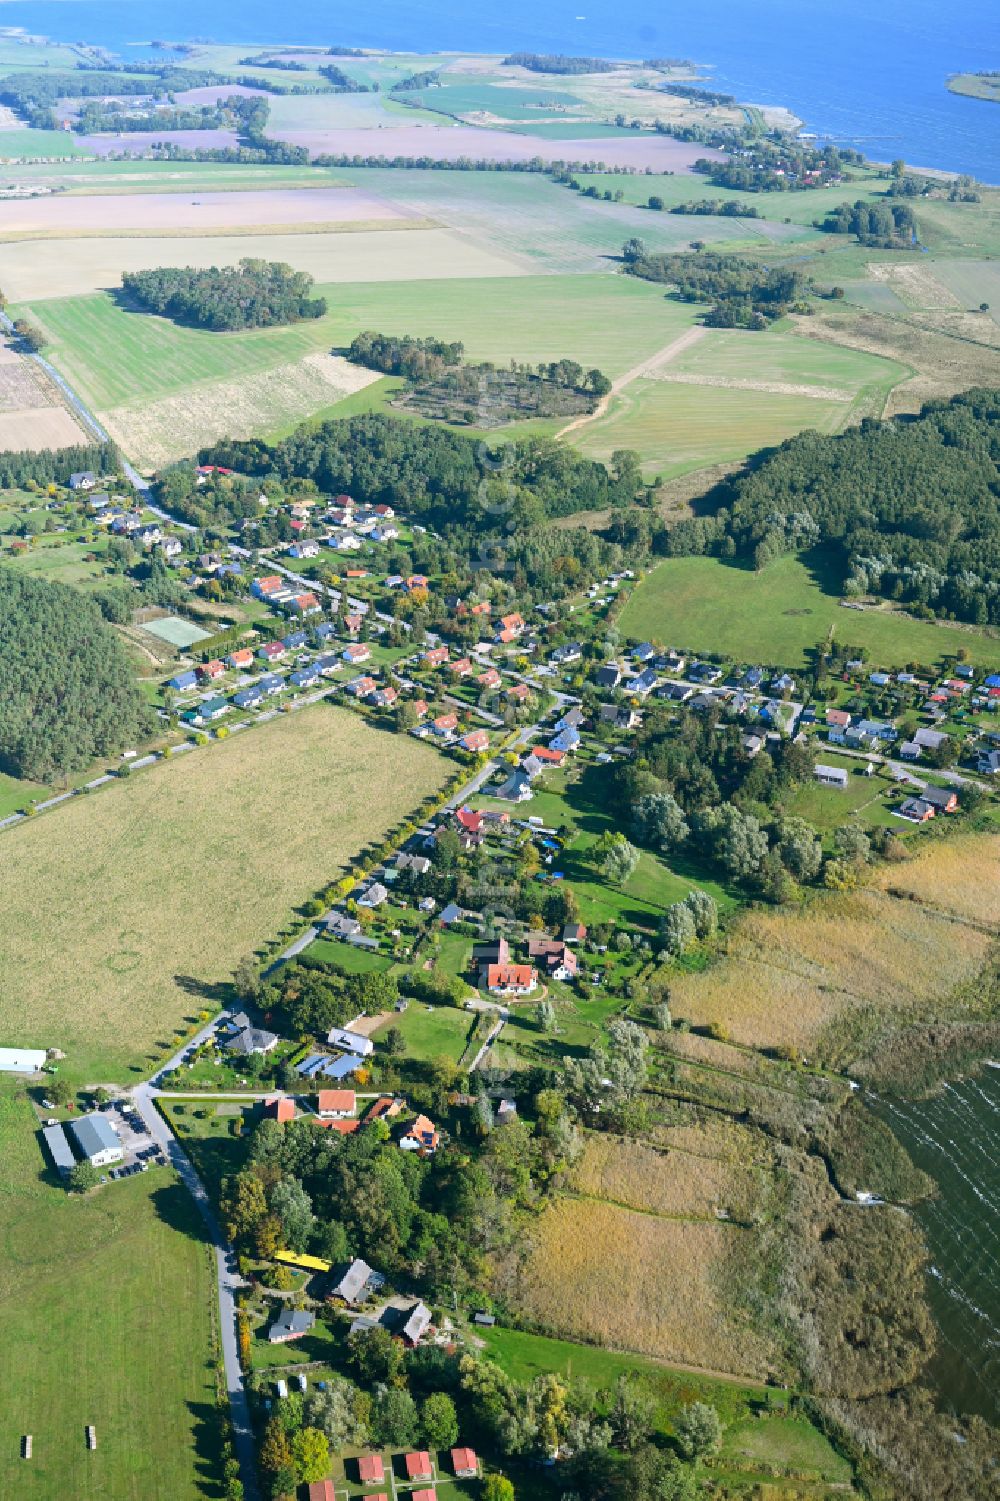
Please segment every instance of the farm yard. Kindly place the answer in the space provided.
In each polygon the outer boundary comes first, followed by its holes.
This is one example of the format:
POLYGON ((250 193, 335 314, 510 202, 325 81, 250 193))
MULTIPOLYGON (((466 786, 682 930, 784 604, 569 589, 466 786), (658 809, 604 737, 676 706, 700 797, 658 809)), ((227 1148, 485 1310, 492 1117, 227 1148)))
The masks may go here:
POLYGON ((220 1464, 212 1335, 216 1282, 193 1202, 169 1170, 156 1169, 114 1186, 114 1194, 69 1197, 44 1159, 35 1114, 21 1085, 5 1081, 0 1084, 0 1195, 4 1206, 3 1258, 0 1267, 0 1315, 4 1330, 0 1359, 4 1417, 0 1461, 0 1492, 19 1501, 44 1501, 55 1495, 134 1501, 155 1494, 188 1501, 207 1495, 204 1476, 220 1464), (30 1465, 20 1458, 19 1437, 30 1432, 34 1443, 30 1465), (97 1452, 87 1452, 83 1432, 89 1423, 97 1427, 97 1452))
POLYGON ((672 559, 659 565, 635 588, 618 621, 623 633, 638 640, 653 638, 680 647, 726 654, 739 660, 758 659, 793 670, 805 667, 807 652, 833 634, 841 643, 867 648, 875 662, 889 669, 914 660, 934 666, 964 647, 982 666, 1000 667, 1000 640, 969 628, 921 622, 886 608, 849 610, 842 607, 827 565, 810 557, 778 559, 759 573, 712 559, 692 557, 672 559))
POLYGON ((0 966, 7 977, 0 1000, 0 1022, 27 1018, 25 1045, 60 1046, 69 1054, 65 1069, 80 1080, 147 1072, 184 1019, 212 1003, 240 959, 287 921, 289 909, 336 876, 345 862, 442 782, 445 763, 416 741, 379 734, 350 713, 323 705, 265 726, 66 805, 56 817, 30 821, 6 835, 0 894, 7 917, 0 938, 0 966))

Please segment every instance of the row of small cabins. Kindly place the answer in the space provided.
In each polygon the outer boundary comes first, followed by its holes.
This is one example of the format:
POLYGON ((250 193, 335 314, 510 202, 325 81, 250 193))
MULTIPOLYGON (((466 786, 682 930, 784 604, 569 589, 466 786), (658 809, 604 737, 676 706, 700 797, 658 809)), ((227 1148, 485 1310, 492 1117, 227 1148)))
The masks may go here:
MULTIPOLYGON (((410 1451, 401 1458, 407 1484, 424 1487, 406 1492, 408 1501, 438 1501, 436 1467, 428 1451, 410 1451)), ((357 1480, 362 1487, 390 1484, 393 1498, 398 1494, 396 1477, 392 1476, 387 1480, 385 1464, 380 1454, 360 1456, 356 1462, 357 1480)), ((449 1456, 452 1475, 457 1479, 475 1479, 480 1471, 478 1458, 471 1448, 460 1446, 451 1449, 449 1456)), ((308 1491, 308 1501, 337 1501, 337 1492, 332 1481, 328 1479, 310 1484, 308 1491)), ((389 1501, 389 1490, 373 1492, 365 1489, 365 1501, 389 1501)))

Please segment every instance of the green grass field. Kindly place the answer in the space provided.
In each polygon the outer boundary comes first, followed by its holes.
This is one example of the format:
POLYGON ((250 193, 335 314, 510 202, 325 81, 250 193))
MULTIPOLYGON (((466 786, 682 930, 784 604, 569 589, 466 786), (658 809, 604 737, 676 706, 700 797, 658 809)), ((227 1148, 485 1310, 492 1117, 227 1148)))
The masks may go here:
POLYGON ((66 131, 24 128, 0 132, 0 161, 7 159, 61 158, 78 156, 83 154, 73 135, 66 131))
POLYGON ((464 1050, 474 1019, 470 1014, 448 1006, 427 1007, 423 1002, 411 1000, 405 1012, 392 1014, 375 1035, 376 1042, 388 1029, 395 1027, 402 1032, 406 1045, 406 1056, 419 1061, 428 1061, 444 1055, 456 1062, 464 1050))
POLYGON ((0 897, 6 916, 0 931, 0 1029, 14 1044, 62 1047, 69 1055, 63 1069, 75 1080, 104 1080, 148 1073, 173 1045, 173 1032, 225 997, 235 964, 287 924, 291 908, 343 873, 343 865, 440 785, 448 764, 416 740, 377 733, 355 714, 319 705, 153 768, 3 833, 0 897), (377 800, 352 770, 362 763, 383 788, 377 800), (300 818, 304 788, 314 806, 308 821, 300 818))
POLYGON ((480 173, 445 170, 336 169, 338 177, 379 194, 406 209, 441 222, 470 235, 480 243, 550 273, 612 269, 624 239, 640 234, 652 251, 683 250, 693 238, 734 245, 758 242, 760 237, 748 231, 747 223, 719 218, 697 220, 696 234, 689 219, 667 215, 654 215, 629 204, 618 205, 587 199, 539 175, 515 172, 480 173))
POLYGON ((171 1172, 161 1169, 100 1188, 83 1199, 66 1194, 44 1159, 35 1116, 21 1085, 6 1079, 0 1086, 0 1200, 3 1204, 0 1270, 0 1377, 4 1392, 0 1441, 0 1493, 18 1501, 47 1501, 52 1496, 87 1497, 89 1501, 144 1501, 153 1495, 184 1501, 214 1495, 219 1463, 211 1332, 216 1282, 193 1202, 171 1172), (19 1459, 21 1436, 33 1435, 32 1461, 19 1459), (84 1430, 89 1423, 97 1428, 97 1451, 87 1452, 84 1430))
POLYGON ((806 428, 832 434, 840 427, 846 411, 843 402, 749 390, 719 388, 707 391, 699 385, 642 379, 635 381, 613 399, 608 413, 578 430, 571 441, 586 455, 606 462, 617 448, 635 449, 640 455, 646 477, 681 475, 724 462, 738 461, 760 448, 774 446, 806 428))
POLYGON ((740 662, 750 660, 802 670, 807 652, 834 632, 837 641, 868 648, 874 663, 890 669, 914 660, 933 667, 965 646, 977 664, 1000 667, 1000 640, 968 629, 920 622, 889 611, 853 611, 839 606, 835 579, 827 577, 824 588, 815 572, 798 558, 788 557, 775 562, 759 574, 709 558, 678 558, 660 564, 635 589, 618 622, 623 634, 636 639, 654 639, 694 650, 721 652, 740 662))
POLYGON ((195 383, 232 379, 293 362, 315 352, 346 346, 363 328, 464 340, 469 358, 538 360, 568 357, 603 369, 612 377, 669 342, 693 321, 691 309, 665 301, 658 290, 636 280, 595 275, 336 285, 323 288, 331 308, 325 318, 289 327, 229 334, 180 327, 165 319, 122 310, 106 292, 34 303, 29 311, 49 335, 52 360, 98 410, 186 391, 195 383))
MULTIPOLYGON (((747 203, 757 208, 765 218, 757 224, 762 233, 766 226, 777 226, 787 238, 813 238, 815 233, 811 228, 814 220, 823 218, 842 202, 860 199, 877 199, 883 197, 886 184, 872 173, 861 172, 859 181, 827 188, 806 191, 768 194, 747 192, 713 185, 707 178, 682 174, 645 176, 607 173, 576 174, 583 187, 593 185, 600 191, 623 192, 626 202, 645 206, 650 195, 661 197, 667 210, 675 205, 707 199, 747 203)), ((695 229, 702 221, 701 217, 676 216, 695 229)), ((745 227, 752 228, 755 221, 744 221, 745 227)), ((660 216, 654 211, 649 211, 651 218, 660 216)))

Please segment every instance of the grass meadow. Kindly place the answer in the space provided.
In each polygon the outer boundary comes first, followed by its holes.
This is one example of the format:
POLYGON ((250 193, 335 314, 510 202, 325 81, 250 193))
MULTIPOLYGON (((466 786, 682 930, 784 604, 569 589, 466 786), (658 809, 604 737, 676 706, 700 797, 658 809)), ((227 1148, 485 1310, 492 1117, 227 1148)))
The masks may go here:
POLYGON ((0 1031, 22 1046, 59 1046, 69 1054, 65 1069, 75 1079, 95 1081, 146 1072, 185 1020, 214 1002, 240 958, 287 923, 289 909, 335 877, 358 850, 395 823, 443 781, 446 763, 415 740, 379 733, 352 714, 322 705, 163 764, 4 833, 0 893, 5 919, 0 936, 0 1031))
POLYGON ((892 668, 914 661, 934 667, 964 646, 978 665, 1000 667, 1000 639, 961 627, 922 622, 887 609, 849 610, 841 607, 834 577, 796 556, 779 559, 759 573, 710 558, 688 557, 664 561, 638 584, 617 622, 623 634, 638 640, 652 639, 697 651, 717 651, 739 661, 755 660, 801 671, 812 648, 832 635, 840 642, 869 649, 873 665, 892 668))
POLYGON ((89 1501, 142 1501, 154 1495, 184 1501, 215 1495, 219 1465, 212 1330, 215 1304, 215 1273, 191 1197, 168 1169, 157 1169, 80 1197, 67 1194, 44 1158, 35 1114, 20 1083, 0 1082, 0 1201, 3 1205, 0 1268, 0 1380, 4 1392, 0 1425, 0 1493, 18 1501, 47 1501, 51 1496, 87 1497, 89 1501), (88 1423, 96 1426, 98 1450, 88 1452, 83 1431, 88 1423), (32 1461, 19 1458, 21 1436, 33 1435, 32 1461))
POLYGON ((446 1057, 456 1062, 465 1050, 467 1042, 476 1020, 475 1016, 452 1007, 444 1006, 433 1007, 411 1000, 406 1012, 392 1014, 375 1034, 376 1039, 391 1028, 398 1028, 405 1040, 407 1057, 420 1061, 429 1061, 441 1057, 446 1057))

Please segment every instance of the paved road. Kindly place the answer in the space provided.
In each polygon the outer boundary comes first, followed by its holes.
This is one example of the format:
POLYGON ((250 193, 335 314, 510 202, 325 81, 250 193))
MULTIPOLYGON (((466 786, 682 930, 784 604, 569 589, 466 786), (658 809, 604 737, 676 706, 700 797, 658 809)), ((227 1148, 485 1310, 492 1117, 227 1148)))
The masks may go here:
MULTIPOLYGON (((131 1097, 151 1136, 157 1142, 191 1195, 204 1221, 215 1253, 220 1315, 220 1337, 228 1396, 230 1404, 234 1446, 244 1488, 245 1501, 262 1501, 257 1478, 254 1441, 238 1352, 236 1294, 245 1284, 231 1264, 231 1252, 206 1191, 193 1165, 155 1104, 159 1091, 150 1080, 131 1090, 131 1097)), ((224 1013, 199 1031, 162 1068, 170 1069, 179 1065, 185 1052, 207 1040, 229 1013, 224 1013)))

